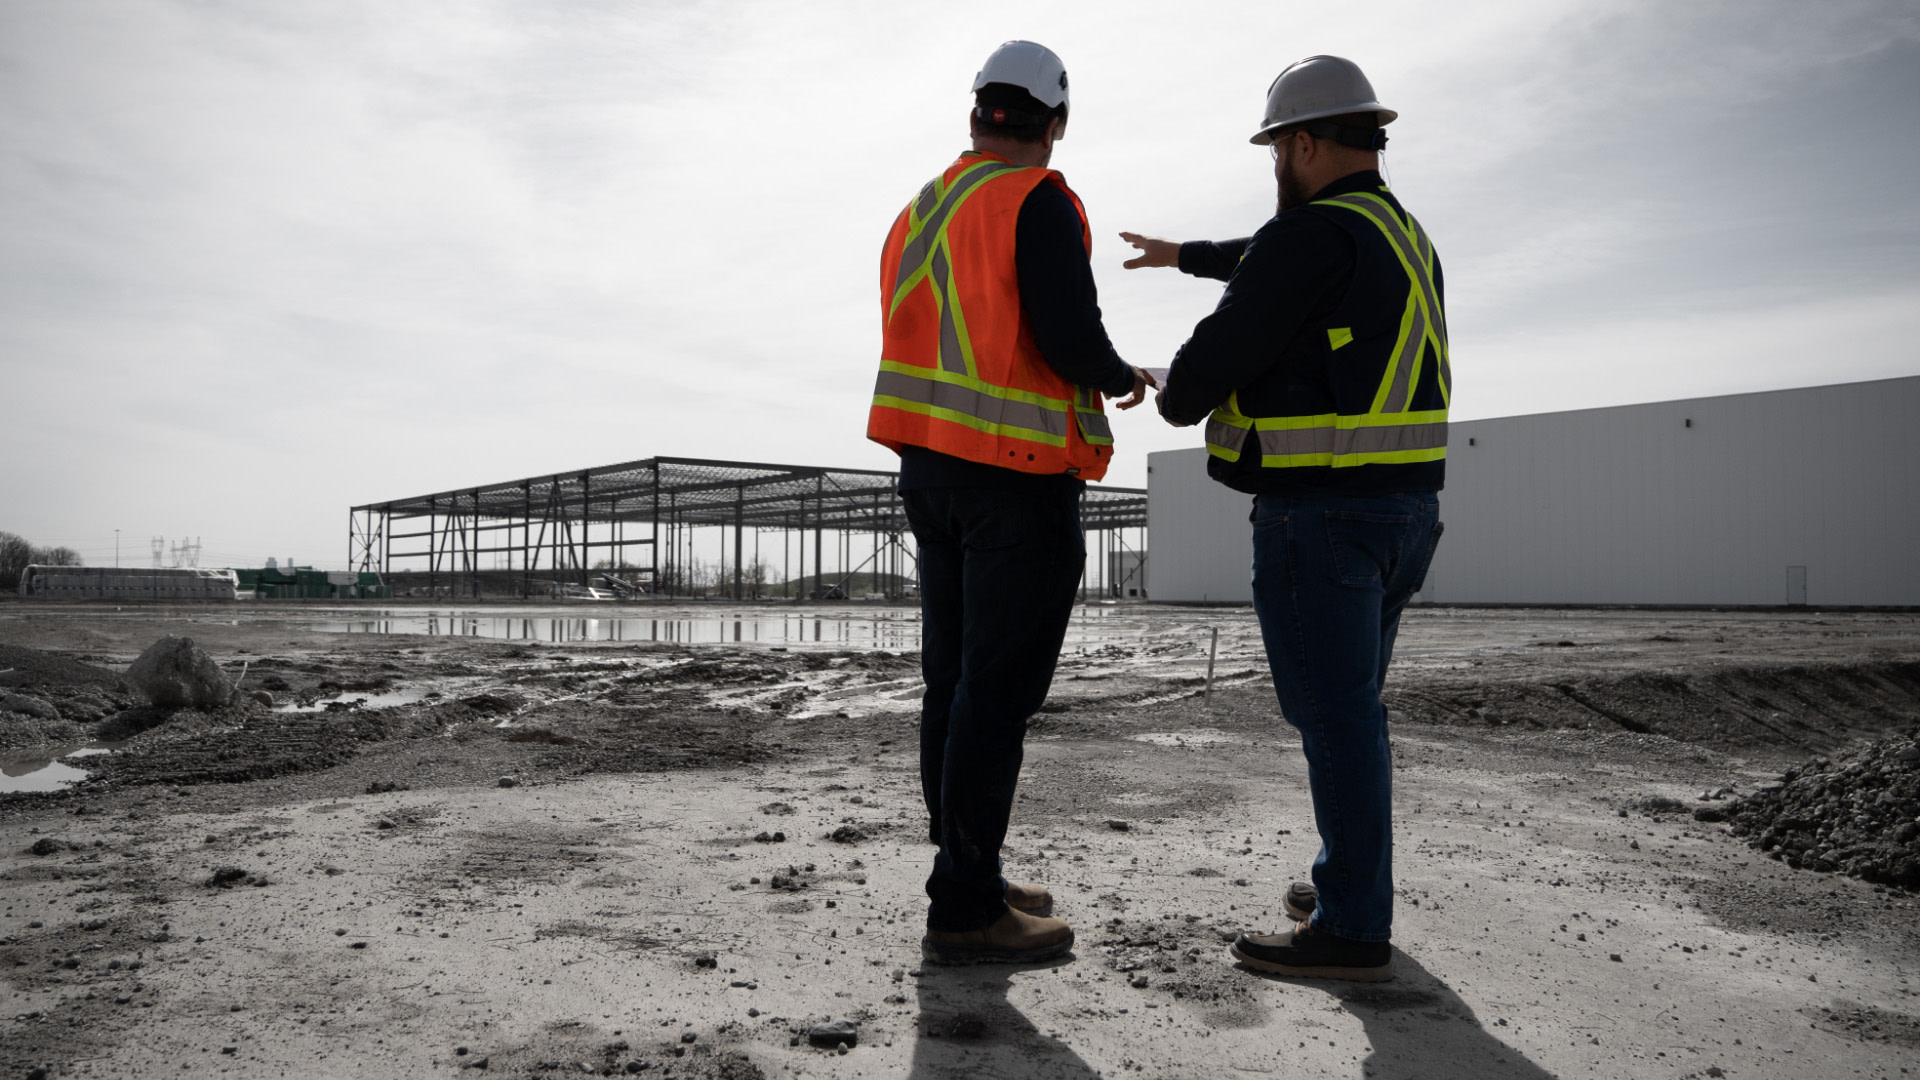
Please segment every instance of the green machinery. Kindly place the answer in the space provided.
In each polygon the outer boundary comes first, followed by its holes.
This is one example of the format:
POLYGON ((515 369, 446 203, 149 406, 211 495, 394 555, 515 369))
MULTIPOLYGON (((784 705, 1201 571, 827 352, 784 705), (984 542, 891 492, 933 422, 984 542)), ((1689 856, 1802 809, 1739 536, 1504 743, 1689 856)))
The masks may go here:
POLYGON ((309 567, 288 566, 235 570, 241 592, 251 589, 257 599, 349 599, 353 598, 386 599, 391 597, 391 590, 375 572, 325 571, 309 567))

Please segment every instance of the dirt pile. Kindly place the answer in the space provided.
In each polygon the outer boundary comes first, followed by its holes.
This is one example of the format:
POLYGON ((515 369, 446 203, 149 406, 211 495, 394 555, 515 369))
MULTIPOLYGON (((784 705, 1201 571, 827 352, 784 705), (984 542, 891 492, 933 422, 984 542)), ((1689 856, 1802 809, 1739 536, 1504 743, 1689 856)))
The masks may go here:
POLYGON ((116 673, 56 654, 18 646, 0 645, 0 750, 79 741, 86 736, 83 726, 117 713, 135 702, 136 696, 116 673))
POLYGON ((1748 838, 1753 846, 1794 867, 1846 874, 1872 882, 1920 891, 1920 742, 1910 736, 1876 742, 1854 760, 1838 763, 1822 756, 1785 772, 1782 784, 1725 807, 1704 807, 1694 812, 1697 819, 1730 821, 1733 834, 1748 838))

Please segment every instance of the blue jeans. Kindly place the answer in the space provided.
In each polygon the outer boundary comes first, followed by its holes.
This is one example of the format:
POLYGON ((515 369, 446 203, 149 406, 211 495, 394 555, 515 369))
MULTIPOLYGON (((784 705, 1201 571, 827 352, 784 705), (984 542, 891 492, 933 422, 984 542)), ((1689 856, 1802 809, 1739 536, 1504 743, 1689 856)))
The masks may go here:
POLYGON ((926 683, 921 724, 921 775, 932 840, 940 846, 926 888, 931 901, 927 929, 944 932, 977 930, 997 922, 1007 910, 1000 858, 1021 763, 1028 719, 1045 703, 1086 559, 1076 490, 1063 485, 1058 490, 1033 492, 961 487, 909 489, 901 494, 918 547, 923 620, 922 665, 926 683))
POLYGON ((1423 582, 1441 530, 1437 498, 1431 493, 1357 497, 1257 497, 1253 515, 1253 599, 1284 718, 1301 733, 1321 848, 1311 870, 1319 897, 1312 924, 1337 937, 1364 942, 1389 941, 1392 917, 1391 768, 1385 710, 1380 697, 1403 608, 1423 582))

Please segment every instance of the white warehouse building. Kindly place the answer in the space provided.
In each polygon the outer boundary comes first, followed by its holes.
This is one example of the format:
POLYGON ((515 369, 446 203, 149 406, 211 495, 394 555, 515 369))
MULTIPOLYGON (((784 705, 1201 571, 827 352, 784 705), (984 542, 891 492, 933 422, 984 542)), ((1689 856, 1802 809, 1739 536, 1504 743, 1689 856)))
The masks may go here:
MULTIPOLYGON (((1829 386, 1461 422, 1450 425, 1446 488, 1439 497, 1446 530, 1418 603, 1546 605, 1727 605, 1920 606, 1920 376, 1829 386)), ((1148 507, 1153 601, 1250 602, 1250 497, 1209 480, 1204 448, 1150 454, 1148 507)))

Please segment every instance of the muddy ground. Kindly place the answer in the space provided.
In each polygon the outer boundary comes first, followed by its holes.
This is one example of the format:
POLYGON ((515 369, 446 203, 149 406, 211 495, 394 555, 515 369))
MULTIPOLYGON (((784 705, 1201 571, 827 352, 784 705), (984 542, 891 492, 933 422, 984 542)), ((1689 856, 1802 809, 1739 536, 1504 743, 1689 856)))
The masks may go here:
MULTIPOLYGON (((1895 771, 1920 726, 1920 614, 1422 610, 1408 616, 1392 681, 1398 832, 1395 982, 1367 987, 1261 978, 1227 965, 1225 943, 1237 929, 1279 927, 1279 897, 1316 851, 1297 740, 1277 715, 1250 614, 1237 609, 1103 608, 1078 619, 1046 710, 1034 720, 1007 858, 1010 876, 1048 884, 1080 936, 1072 959, 1036 968, 941 970, 918 961, 927 847, 916 772, 917 658, 909 651, 759 643, 526 642, 317 632, 311 609, 0 605, 1 691, 48 702, 59 718, 0 712, 8 782, 82 743, 107 752, 61 760, 79 782, 0 796, 0 1074, 314 1076, 508 1075, 1050 1077, 1893 1077, 1920 1070, 1920 895, 1834 871, 1808 822, 1805 848, 1762 850, 1715 818, 1793 774, 1838 779, 1852 760, 1895 771), (188 634, 281 707, 167 714, 139 708, 116 674, 165 633, 188 634), (847 1053, 808 1045, 807 1029, 832 1018, 859 1024, 847 1053), (1208 645, 1219 630, 1216 683, 1203 698, 1208 645)), ((1896 800, 1853 823, 1855 834, 1912 810, 1896 800)), ((767 613, 712 605, 677 611, 690 619, 767 613)), ((868 617, 858 604, 808 615, 868 617)))

